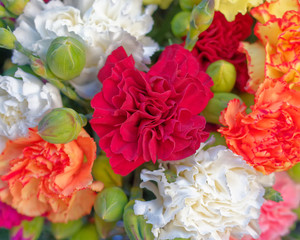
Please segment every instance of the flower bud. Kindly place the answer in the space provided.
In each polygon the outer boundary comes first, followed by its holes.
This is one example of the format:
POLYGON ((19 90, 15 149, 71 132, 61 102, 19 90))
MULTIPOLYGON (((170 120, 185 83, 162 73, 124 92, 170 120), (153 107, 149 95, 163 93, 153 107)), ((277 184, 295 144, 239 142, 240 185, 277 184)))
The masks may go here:
POLYGON ((255 95, 253 94, 248 93, 244 92, 245 93, 240 93, 239 96, 243 101, 246 105, 248 107, 252 106, 253 104, 254 106, 254 101, 255 95))
POLYGON ((12 13, 16 15, 20 15, 22 14, 24 9, 26 5, 29 1, 30 0, 2 0, 2 2, 8 10, 12 13))
POLYGON ((287 171, 289 175, 292 179, 293 180, 298 183, 300 183, 300 163, 297 163, 297 164, 292 167, 292 168, 287 171))
POLYGON ((173 0, 143 0, 143 4, 146 5, 152 4, 156 4, 162 9, 167 9, 169 7, 173 0))
POLYGON ((93 224, 88 224, 84 226, 77 232, 71 237, 71 240, 80 240, 84 239, 91 240, 98 240, 99 238, 97 233, 96 226, 93 224))
POLYGON ((63 80, 70 80, 76 77, 80 74, 84 67, 86 62, 86 57, 85 48, 83 44, 75 38, 71 37, 59 37, 53 40, 47 52, 47 56, 46 57, 48 66, 53 73, 59 78, 63 80))
POLYGON ((106 188, 109 187, 115 187, 113 186, 121 187, 122 185, 122 176, 118 174, 115 174, 109 162, 109 159, 104 154, 99 156, 98 156, 94 162, 92 170, 92 173, 95 179, 102 182, 106 188))
POLYGON ((214 0, 202 0, 198 5, 194 7, 191 14, 190 29, 188 33, 186 41, 185 48, 191 51, 196 43, 198 39, 198 36, 210 26, 213 20, 214 14, 214 0))
POLYGON ((70 221, 66 223, 52 223, 51 226, 51 231, 55 237, 55 239, 63 239, 71 237, 73 235, 82 227, 83 223, 81 219, 77 219, 79 220, 70 221))
POLYGON ((206 72, 212 79, 214 83, 214 84, 211 88, 212 93, 213 92, 231 92, 235 84, 236 80, 236 70, 234 65, 224 60, 218 60, 209 65, 206 71, 206 72))
POLYGON ((227 147, 226 140, 219 132, 210 132, 209 139, 213 137, 214 140, 213 141, 211 144, 208 144, 202 149, 206 150, 211 147, 215 146, 219 146, 222 145, 227 147))
POLYGON ((181 9, 185 10, 186 11, 191 11, 195 5, 197 5, 203 0, 179 0, 179 2, 181 9))
POLYGON ((38 132, 41 137, 46 141, 51 143, 58 144, 67 143, 77 138, 83 126, 85 126, 87 122, 86 118, 83 115, 79 114, 70 108, 56 108, 44 116, 42 120, 38 123, 38 132))
POLYGON ((97 195, 94 206, 95 211, 97 215, 105 221, 108 222, 114 222, 120 220, 122 216, 124 209, 124 208, 128 201, 126 195, 122 189, 118 187, 111 187, 105 189, 97 195))
POLYGON ((101 239, 107 239, 108 236, 111 230, 115 228, 116 224, 116 222, 106 222, 100 218, 96 213, 95 215, 95 223, 98 234, 100 235, 101 239))
POLYGON ((4 7, 0 5, 0 18, 5 17, 6 17, 7 13, 5 8, 4 7))
POLYGON ((175 15, 171 22, 171 28, 174 35, 178 37, 182 37, 187 35, 190 25, 190 20, 191 12, 187 11, 181 11, 175 15))
POLYGON ((26 221, 28 220, 23 220, 21 224, 18 226, 12 229, 12 235, 14 236, 13 239, 24 239, 37 240, 39 237, 42 231, 44 223, 44 218, 42 217, 37 217, 32 220, 26 221))
POLYGON ((221 111, 222 111, 226 108, 229 101, 233 99, 239 99, 242 104, 242 100, 236 94, 230 93, 214 93, 214 97, 209 101, 206 107, 202 112, 202 113, 206 120, 208 122, 216 124, 220 124, 219 119, 221 111))
POLYGON ((135 200, 130 200, 132 201, 129 201, 124 210, 123 218, 125 231, 130 240, 151 240, 155 239, 151 231, 153 225, 146 223, 146 221, 142 215, 135 215, 133 208, 134 204, 135 204, 135 200))
POLYGON ((9 49, 13 49, 15 48, 16 38, 13 33, 9 30, 4 28, 0 28, 0 47, 3 48, 9 49))

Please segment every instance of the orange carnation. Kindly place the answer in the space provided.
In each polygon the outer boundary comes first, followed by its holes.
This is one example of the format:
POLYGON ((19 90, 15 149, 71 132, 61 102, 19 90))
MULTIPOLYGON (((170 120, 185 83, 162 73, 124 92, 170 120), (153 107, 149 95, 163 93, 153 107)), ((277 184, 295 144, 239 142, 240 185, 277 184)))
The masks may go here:
POLYGON ((256 94, 255 104, 252 108, 252 113, 246 114, 246 105, 241 105, 237 99, 230 101, 227 108, 222 113, 220 119, 221 124, 228 127, 222 127, 218 130, 225 136, 228 147, 237 154, 243 156, 246 161, 257 169, 265 174, 269 174, 275 171, 284 171, 291 167, 300 161, 300 95, 296 90, 290 89, 287 83, 282 80, 273 80, 268 78, 260 86, 256 94))
POLYGON ((64 222, 77 219, 90 212, 97 194, 91 188, 99 191, 103 187, 101 183, 92 183, 93 179, 91 174, 91 170, 96 154, 96 145, 92 138, 82 129, 77 139, 71 142, 64 144, 52 144, 45 141, 39 136, 36 129, 29 129, 29 137, 23 138, 8 142, 5 149, 0 156, 0 200, 14 207, 19 213, 33 217, 42 215, 54 222, 64 222))
POLYGON ((300 51, 300 4, 298 0, 292 0, 288 1, 284 0, 279 0, 269 3, 267 2, 256 8, 251 11, 252 15, 259 21, 255 27, 255 35, 259 38, 259 42, 252 44, 246 43, 242 43, 239 50, 247 54, 248 66, 250 79, 246 88, 249 92, 255 92, 266 77, 274 79, 282 79, 290 83, 290 87, 296 88, 300 88, 300 61, 299 57, 300 51))

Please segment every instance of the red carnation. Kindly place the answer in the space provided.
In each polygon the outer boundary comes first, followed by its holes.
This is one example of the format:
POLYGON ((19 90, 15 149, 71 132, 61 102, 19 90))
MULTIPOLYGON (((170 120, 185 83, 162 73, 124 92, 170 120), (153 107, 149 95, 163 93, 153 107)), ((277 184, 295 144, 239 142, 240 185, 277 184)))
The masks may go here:
POLYGON ((205 71, 210 64, 218 60, 223 59, 235 65, 237 72, 237 78, 236 87, 242 91, 245 91, 244 88, 249 78, 248 74, 247 67, 246 57, 244 53, 238 52, 239 43, 243 40, 250 36, 251 32, 251 28, 253 21, 249 14, 245 14, 247 15, 238 14, 233 22, 229 22, 225 19, 224 15, 219 12, 216 12, 212 23, 210 27, 205 31, 199 35, 199 39, 196 44, 192 52, 199 60, 201 69, 205 71))
POLYGON ((122 46, 116 50, 108 57, 105 65, 100 71, 98 76, 103 85, 102 91, 93 98, 91 105, 95 110, 91 124, 100 138, 99 145, 106 153, 115 172, 122 175, 126 175, 145 162, 150 161, 154 162, 158 159, 165 160, 179 160, 191 155, 199 148, 200 144, 208 138, 208 133, 203 131, 205 124, 205 118, 198 115, 205 107, 213 95, 209 88, 213 85, 212 81, 208 75, 200 70, 198 61, 193 57, 191 53, 179 45, 173 45, 166 48, 155 65, 154 64, 148 73, 141 72, 134 67, 135 63, 132 56, 128 57, 122 46))

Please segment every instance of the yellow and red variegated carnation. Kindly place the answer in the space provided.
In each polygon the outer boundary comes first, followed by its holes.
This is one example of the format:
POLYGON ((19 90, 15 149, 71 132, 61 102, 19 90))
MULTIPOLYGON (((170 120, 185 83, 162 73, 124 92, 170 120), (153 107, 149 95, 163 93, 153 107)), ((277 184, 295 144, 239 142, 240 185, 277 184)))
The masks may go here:
POLYGON ((252 15, 259 21, 255 27, 255 35, 261 40, 253 44, 245 43, 241 43, 239 50, 247 54, 248 68, 250 79, 247 84, 246 90, 251 93, 255 92, 266 77, 274 79, 282 79, 288 82, 292 88, 299 89, 300 87, 300 61, 299 57, 300 51, 300 3, 296 0, 292 0, 288 1, 284 0, 279 0, 269 3, 267 2, 251 11, 252 15))
POLYGON ((241 105, 238 99, 230 101, 227 108, 223 111, 220 117, 220 123, 226 127, 220 127, 219 131, 225 136, 228 147, 237 154, 243 156, 248 163, 265 174, 269 174, 276 171, 283 171, 288 169, 300 161, 300 97, 299 92, 289 87, 288 83, 283 80, 275 80, 268 78, 260 86, 256 94, 255 104, 252 108, 252 112, 246 115, 246 105, 241 105))
POLYGON ((89 214, 93 205, 96 195, 93 190, 99 191, 103 188, 103 184, 99 182, 94 182, 91 174, 91 170, 96 154, 96 145, 92 138, 82 129, 77 139, 65 144, 52 144, 45 141, 39 136, 36 129, 29 129, 29 136, 26 138, 20 138, 13 141, 8 141, 4 150, 0 156, 0 200, 16 209, 19 213, 32 217, 44 215, 51 221, 56 222, 64 222, 77 219, 84 215, 89 214))

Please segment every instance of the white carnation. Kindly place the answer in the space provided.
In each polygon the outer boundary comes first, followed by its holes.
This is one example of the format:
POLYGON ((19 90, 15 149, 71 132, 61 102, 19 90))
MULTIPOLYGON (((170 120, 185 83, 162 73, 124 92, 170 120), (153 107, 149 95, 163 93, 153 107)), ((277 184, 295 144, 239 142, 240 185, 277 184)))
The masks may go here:
POLYGON ((62 105, 61 97, 59 92, 55 87, 48 83, 44 84, 37 78, 30 74, 26 73, 19 68, 15 74, 15 78, 8 76, 0 76, 0 153, 4 149, 6 141, 9 139, 13 140, 17 138, 26 136, 28 133, 28 128, 36 127, 43 116, 46 113, 51 109, 63 106, 62 105), (16 78, 23 78, 21 80, 16 78))
POLYGON ((141 174, 142 183, 141 187, 149 189, 155 194, 156 199, 146 202, 136 201, 134 208, 135 214, 144 216, 148 223, 153 225, 152 231, 156 239, 169 239, 182 238, 196 240, 222 240, 229 239, 230 235, 238 239, 245 235, 251 235, 254 239, 259 236, 259 229, 258 220, 260 213, 260 208, 264 201, 263 195, 265 191, 263 185, 272 185, 265 182, 271 180, 271 177, 262 181, 261 174, 248 165, 241 157, 234 154, 233 152, 222 146, 217 146, 204 151, 200 148, 196 154, 183 160, 170 162, 169 166, 177 175, 176 181, 172 182, 167 180, 165 172, 167 165, 161 165, 159 169, 153 171, 143 170, 141 174))
MULTIPOLYGON (((79 94, 86 98, 92 98, 96 93, 100 91, 101 85, 97 78, 97 74, 105 62, 108 55, 119 46, 123 46, 128 55, 132 54, 136 62, 137 66, 141 69, 146 69, 145 64, 150 63, 150 56, 158 49, 158 45, 150 38, 145 36, 152 29, 153 21, 151 15, 156 8, 152 5, 147 7, 143 13, 142 8, 142 0, 66 0, 62 2, 58 0, 53 0, 46 4, 41 0, 31 0, 26 6, 24 12, 17 20, 18 27, 15 29, 14 33, 21 44, 38 55, 44 60, 46 59, 46 54, 51 41, 60 36, 70 36, 82 40, 86 47, 86 64, 80 76, 72 80, 71 83, 79 94)), ((15 51, 12 59, 14 63, 20 64, 24 64, 28 62, 28 58, 21 54, 15 51)))

